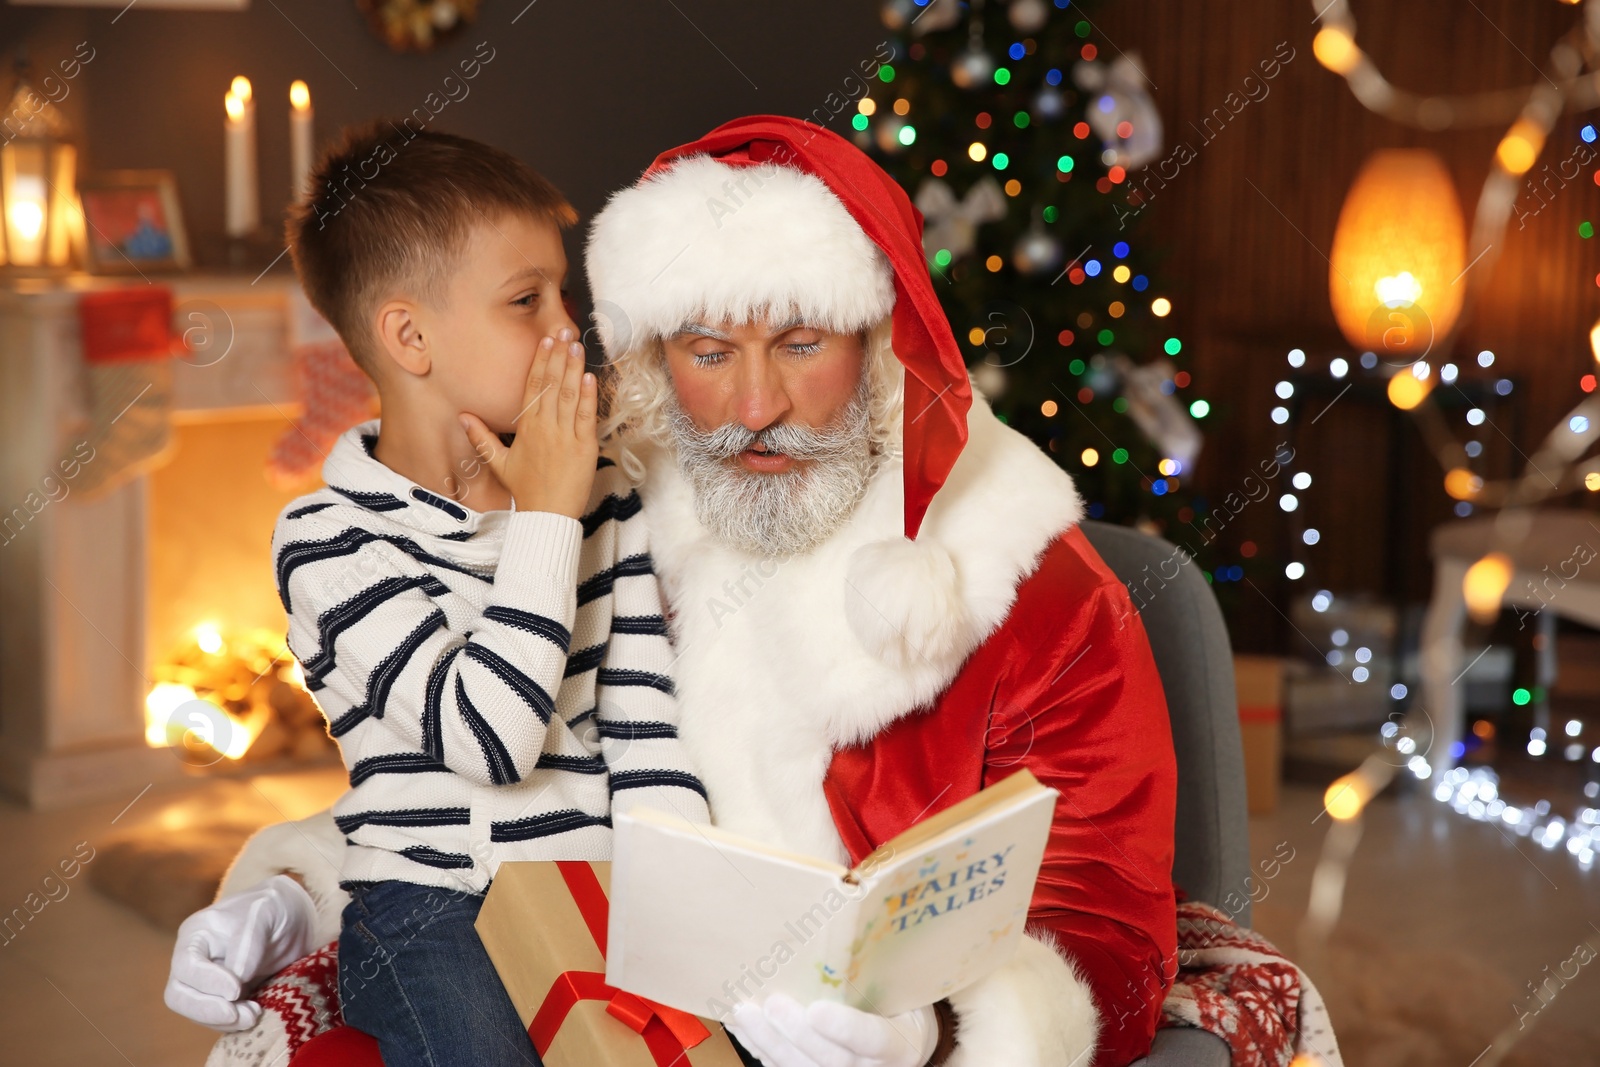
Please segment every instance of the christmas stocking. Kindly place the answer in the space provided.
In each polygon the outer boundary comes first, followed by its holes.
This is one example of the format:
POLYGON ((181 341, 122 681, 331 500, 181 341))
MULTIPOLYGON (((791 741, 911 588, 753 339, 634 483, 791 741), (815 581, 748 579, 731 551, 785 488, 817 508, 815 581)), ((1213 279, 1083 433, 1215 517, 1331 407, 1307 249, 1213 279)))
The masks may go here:
POLYGON ((299 288, 291 290, 289 304, 289 335, 296 385, 304 411, 292 427, 284 432, 272 447, 266 465, 266 477, 273 486, 286 491, 303 488, 320 474, 321 466, 340 433, 377 414, 376 391, 367 375, 358 367, 330 325, 311 306, 299 288))
POLYGON ((79 314, 88 393, 89 428, 84 440, 71 443, 66 451, 81 468, 73 487, 87 499, 103 496, 135 477, 163 465, 177 448, 170 427, 173 349, 171 292, 163 287, 147 286, 136 289, 85 294, 79 301, 79 314))

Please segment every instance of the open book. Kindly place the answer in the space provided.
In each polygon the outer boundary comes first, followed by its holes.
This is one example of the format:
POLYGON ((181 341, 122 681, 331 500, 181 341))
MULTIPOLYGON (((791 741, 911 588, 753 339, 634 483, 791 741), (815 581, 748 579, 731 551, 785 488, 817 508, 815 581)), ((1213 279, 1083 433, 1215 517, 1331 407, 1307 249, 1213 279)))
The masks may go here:
POLYGON ((625 991, 698 1015, 723 1018, 734 1003, 782 991, 803 1003, 826 998, 888 1016, 933 1003, 985 976, 1010 958, 1019 943, 1058 795, 1024 770, 893 837, 852 870, 645 809, 615 815, 606 980, 625 991))

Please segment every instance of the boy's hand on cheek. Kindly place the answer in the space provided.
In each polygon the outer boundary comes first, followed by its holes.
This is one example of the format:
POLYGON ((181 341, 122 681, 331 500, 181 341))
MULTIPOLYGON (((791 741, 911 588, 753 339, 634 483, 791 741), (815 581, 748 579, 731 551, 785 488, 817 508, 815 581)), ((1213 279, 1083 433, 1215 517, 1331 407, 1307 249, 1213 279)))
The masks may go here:
POLYGON ((493 474, 512 495, 518 511, 544 511, 580 518, 587 504, 595 474, 598 451, 597 428, 597 383, 594 375, 586 371, 582 346, 569 340, 571 331, 563 331, 563 339, 545 338, 538 348, 525 386, 522 407, 515 424, 515 439, 508 447, 475 415, 462 413, 461 422, 473 446, 493 474))

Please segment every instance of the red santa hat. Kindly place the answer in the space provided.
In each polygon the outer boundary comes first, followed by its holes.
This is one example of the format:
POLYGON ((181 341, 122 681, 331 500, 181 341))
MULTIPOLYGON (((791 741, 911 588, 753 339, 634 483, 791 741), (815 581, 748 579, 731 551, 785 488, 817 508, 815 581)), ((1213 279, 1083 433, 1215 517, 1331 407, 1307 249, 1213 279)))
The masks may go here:
POLYGON ((637 184, 615 194, 593 222, 587 249, 587 269, 602 339, 613 360, 674 332, 686 321, 729 319, 740 323, 773 314, 798 314, 811 324, 843 333, 866 329, 892 313, 892 348, 905 368, 904 461, 905 536, 915 539, 931 500, 947 478, 967 438, 966 417, 972 398, 964 361, 933 289, 921 243, 923 218, 893 179, 846 139, 805 121, 779 116, 752 116, 725 123, 698 140, 661 153, 637 184))

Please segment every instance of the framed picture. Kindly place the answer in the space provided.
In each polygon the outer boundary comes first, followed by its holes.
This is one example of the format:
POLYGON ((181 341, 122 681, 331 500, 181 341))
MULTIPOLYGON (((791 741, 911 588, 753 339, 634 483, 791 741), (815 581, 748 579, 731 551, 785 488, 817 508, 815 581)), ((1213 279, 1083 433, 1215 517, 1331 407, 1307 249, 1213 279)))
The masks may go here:
POLYGON ((84 211, 88 270, 94 273, 134 273, 145 270, 179 270, 189 268, 191 260, 173 173, 167 170, 130 170, 99 173, 79 182, 79 191, 84 211))

